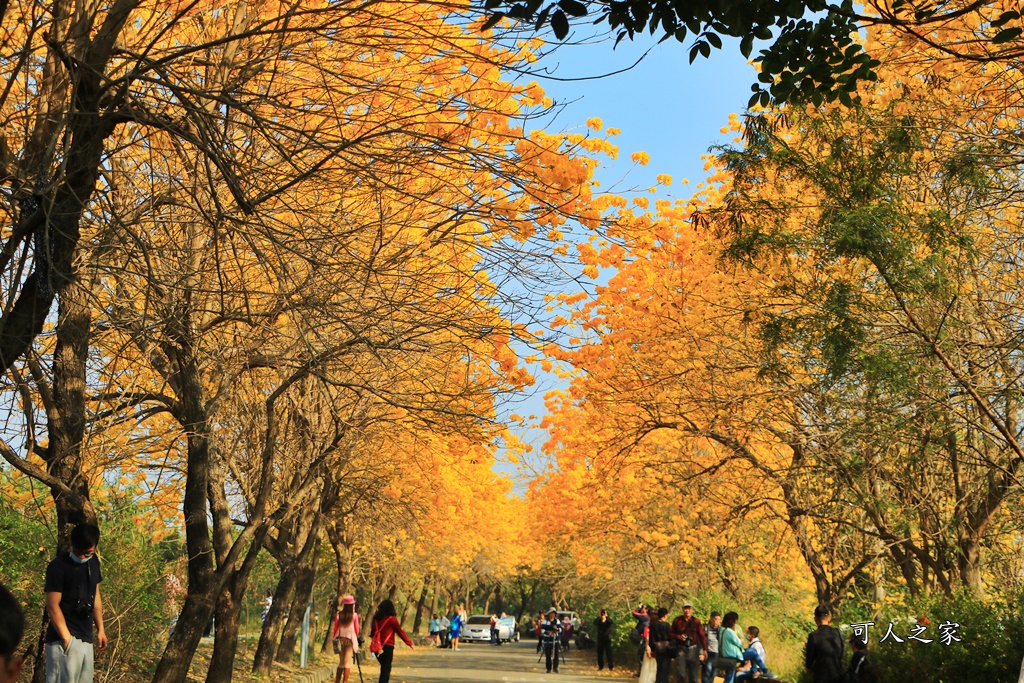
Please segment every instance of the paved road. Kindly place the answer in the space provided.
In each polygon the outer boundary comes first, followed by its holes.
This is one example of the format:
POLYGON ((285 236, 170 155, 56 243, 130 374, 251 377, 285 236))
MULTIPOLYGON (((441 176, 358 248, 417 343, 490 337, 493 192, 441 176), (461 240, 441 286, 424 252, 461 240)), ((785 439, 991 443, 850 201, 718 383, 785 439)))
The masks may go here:
MULTIPOLYGON (((391 679, 392 683, 533 683, 557 681, 564 683, 608 683, 612 680, 620 680, 618 668, 614 677, 607 671, 597 672, 594 650, 578 651, 574 649, 567 654, 558 674, 546 674, 544 660, 538 664, 535 641, 519 643, 510 643, 497 647, 484 643, 463 644, 458 651, 421 647, 414 653, 403 647, 396 649, 394 667, 391 679)), ((363 674, 365 683, 376 683, 380 671, 375 663, 364 663, 363 674)), ((353 671, 352 683, 358 682, 357 672, 353 671)), ((630 680, 630 673, 623 669, 621 674, 630 680)))

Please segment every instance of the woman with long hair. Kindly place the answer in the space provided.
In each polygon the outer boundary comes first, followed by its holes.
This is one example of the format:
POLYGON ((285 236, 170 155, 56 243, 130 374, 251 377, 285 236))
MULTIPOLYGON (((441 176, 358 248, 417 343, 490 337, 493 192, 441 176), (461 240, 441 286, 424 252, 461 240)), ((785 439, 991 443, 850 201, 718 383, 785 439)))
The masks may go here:
POLYGON ((380 603, 372 621, 371 632, 371 639, 378 639, 382 646, 377 658, 381 668, 379 683, 389 683, 393 661, 396 633, 412 650, 416 650, 414 645, 402 628, 397 618, 395 606, 391 600, 385 599, 380 603))
POLYGON ((735 612, 729 612, 724 615, 719 632, 719 657, 717 661, 717 666, 723 673, 724 683, 734 683, 737 666, 742 662, 743 656, 742 642, 735 630, 739 615, 735 612))
POLYGON ((351 668, 358 649, 359 623, 355 608, 356 601, 353 595, 345 595, 342 599, 341 609, 335 613, 332 625, 332 639, 335 651, 339 654, 339 663, 336 674, 335 683, 348 683, 351 668))
POLYGON ((458 650, 459 640, 461 633, 461 629, 465 623, 464 610, 461 605, 457 606, 450 621, 451 646, 453 650, 458 650))

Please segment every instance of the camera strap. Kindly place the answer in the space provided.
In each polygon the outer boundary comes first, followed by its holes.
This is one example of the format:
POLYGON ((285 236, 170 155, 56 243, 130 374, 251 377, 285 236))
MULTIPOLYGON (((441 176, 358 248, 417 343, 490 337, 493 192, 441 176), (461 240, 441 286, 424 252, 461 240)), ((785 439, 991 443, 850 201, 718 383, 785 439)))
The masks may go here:
POLYGON ((86 604, 91 605, 93 601, 90 598, 89 594, 91 586, 91 558, 85 563, 86 575, 86 581, 84 585, 79 580, 79 604, 86 604))

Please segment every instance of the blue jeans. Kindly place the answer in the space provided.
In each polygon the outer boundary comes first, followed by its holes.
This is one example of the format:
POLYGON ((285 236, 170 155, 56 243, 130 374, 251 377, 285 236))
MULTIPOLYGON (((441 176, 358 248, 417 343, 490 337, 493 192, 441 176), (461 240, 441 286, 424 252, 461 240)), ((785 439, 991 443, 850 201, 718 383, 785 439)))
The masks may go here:
POLYGON ((709 651, 707 654, 707 658, 703 664, 702 683, 714 683, 716 668, 716 662, 718 657, 718 653, 709 651))
POLYGON ((744 681, 752 679, 754 673, 759 671, 765 676, 771 676, 771 673, 758 651, 753 648, 747 648, 743 653, 743 661, 752 663, 750 668, 737 674, 735 678, 736 681, 744 681))

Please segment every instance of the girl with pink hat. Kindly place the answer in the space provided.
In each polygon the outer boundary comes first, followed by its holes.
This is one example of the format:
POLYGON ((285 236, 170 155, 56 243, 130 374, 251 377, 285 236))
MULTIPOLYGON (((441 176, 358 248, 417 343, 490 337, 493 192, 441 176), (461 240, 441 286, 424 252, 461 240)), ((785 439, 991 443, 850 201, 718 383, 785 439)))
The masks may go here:
POLYGON ((358 615, 355 611, 355 598, 351 595, 345 595, 342 599, 341 610, 335 613, 332 626, 332 640, 335 652, 339 654, 339 664, 337 669, 335 683, 348 683, 351 669, 355 655, 358 651, 358 637, 360 632, 358 615))

